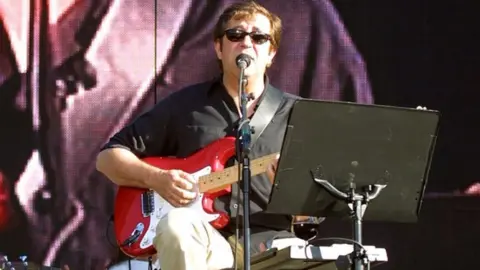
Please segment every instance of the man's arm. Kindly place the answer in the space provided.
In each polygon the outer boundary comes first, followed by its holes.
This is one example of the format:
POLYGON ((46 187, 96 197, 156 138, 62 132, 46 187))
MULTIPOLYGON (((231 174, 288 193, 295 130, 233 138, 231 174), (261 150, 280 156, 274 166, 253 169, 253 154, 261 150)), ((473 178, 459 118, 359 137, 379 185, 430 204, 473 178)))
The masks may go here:
POLYGON ((197 197, 194 191, 195 179, 189 174, 179 170, 163 170, 150 165, 140 160, 137 156, 127 149, 117 148, 105 149, 98 155, 97 162, 97 169, 104 174, 113 182, 121 186, 129 186, 152 189, 175 207, 180 207, 188 204, 197 197))
POLYGON ((120 186, 130 186, 142 188, 152 188, 152 179, 155 179, 157 175, 163 171, 142 161, 134 154, 129 150, 118 147, 113 148, 109 148, 102 151, 98 154, 96 164, 97 170, 104 174, 109 179, 116 184, 120 186))
POLYGON ((131 124, 127 126, 110 139, 110 140, 99 154, 96 161, 97 170, 101 172, 117 185, 138 187, 151 189, 156 192, 171 204, 176 207, 184 206, 190 203, 197 196, 194 191, 195 179, 189 174, 180 170, 163 170, 150 165, 142 161, 140 157, 165 155, 165 150, 169 144, 171 144, 175 134, 168 133, 172 115, 171 108, 175 107, 172 100, 166 98, 160 102, 150 111, 142 115, 131 124))

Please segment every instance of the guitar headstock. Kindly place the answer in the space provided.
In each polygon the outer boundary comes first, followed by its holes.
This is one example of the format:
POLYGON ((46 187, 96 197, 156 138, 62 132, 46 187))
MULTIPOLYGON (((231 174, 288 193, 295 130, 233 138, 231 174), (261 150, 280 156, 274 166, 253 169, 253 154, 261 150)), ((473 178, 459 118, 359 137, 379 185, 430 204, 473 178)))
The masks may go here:
POLYGON ((2 255, 0 253, 0 270, 69 270, 68 265, 64 268, 51 267, 47 266, 41 266, 27 261, 27 256, 22 256, 18 257, 19 261, 9 261, 9 260, 8 256, 2 255))

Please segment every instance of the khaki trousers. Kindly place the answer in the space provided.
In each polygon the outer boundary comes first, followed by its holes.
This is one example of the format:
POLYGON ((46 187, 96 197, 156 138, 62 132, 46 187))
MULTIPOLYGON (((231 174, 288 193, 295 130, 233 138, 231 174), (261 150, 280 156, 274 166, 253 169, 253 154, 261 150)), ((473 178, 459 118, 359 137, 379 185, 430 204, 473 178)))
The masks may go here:
POLYGON ((214 228, 207 222, 203 221, 199 215, 193 210, 185 208, 176 208, 168 213, 166 217, 162 218, 157 226, 156 236, 154 242, 160 264, 162 270, 210 270, 231 269, 235 263, 231 246, 227 240, 214 228))

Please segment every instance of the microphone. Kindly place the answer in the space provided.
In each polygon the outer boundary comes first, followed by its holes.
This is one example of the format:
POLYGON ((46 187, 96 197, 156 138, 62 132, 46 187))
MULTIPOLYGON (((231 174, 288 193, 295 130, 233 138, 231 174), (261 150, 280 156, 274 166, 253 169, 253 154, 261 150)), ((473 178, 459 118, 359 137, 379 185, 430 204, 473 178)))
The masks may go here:
POLYGON ((246 69, 251 63, 252 60, 253 62, 253 58, 250 56, 246 54, 241 54, 236 57, 236 64, 238 68, 242 69, 246 69))

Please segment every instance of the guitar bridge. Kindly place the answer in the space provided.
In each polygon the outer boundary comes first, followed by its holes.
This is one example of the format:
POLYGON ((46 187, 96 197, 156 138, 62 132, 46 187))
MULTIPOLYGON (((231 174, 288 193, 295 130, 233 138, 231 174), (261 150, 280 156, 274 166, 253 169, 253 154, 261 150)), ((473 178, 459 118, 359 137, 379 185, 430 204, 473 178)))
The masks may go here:
POLYGON ((142 208, 142 212, 144 216, 145 217, 149 216, 153 213, 154 209, 154 193, 152 190, 148 190, 143 193, 141 197, 142 208))

